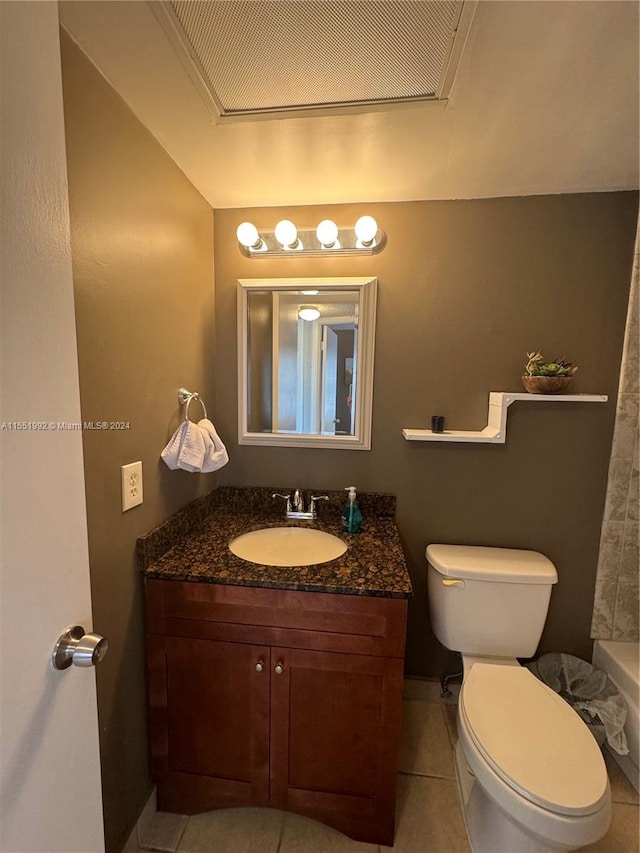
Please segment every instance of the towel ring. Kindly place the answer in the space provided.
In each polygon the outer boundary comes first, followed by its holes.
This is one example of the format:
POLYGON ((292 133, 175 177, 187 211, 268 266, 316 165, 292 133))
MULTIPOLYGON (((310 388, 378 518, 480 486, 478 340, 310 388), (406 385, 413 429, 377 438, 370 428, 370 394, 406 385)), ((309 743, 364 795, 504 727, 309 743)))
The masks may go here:
POLYGON ((185 405, 186 403, 185 416, 185 421, 189 420, 188 416, 189 406, 192 400, 195 400, 201 404, 204 415, 204 419, 208 419, 207 411, 204 403, 197 392, 191 392, 184 388, 181 388, 178 393, 178 397, 180 404, 185 405))

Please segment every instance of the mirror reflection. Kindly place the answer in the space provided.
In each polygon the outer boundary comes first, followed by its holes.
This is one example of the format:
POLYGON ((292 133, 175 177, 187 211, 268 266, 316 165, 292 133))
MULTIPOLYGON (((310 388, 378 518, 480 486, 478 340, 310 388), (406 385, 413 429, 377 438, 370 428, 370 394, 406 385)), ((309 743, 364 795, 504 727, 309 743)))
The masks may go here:
POLYGON ((357 379, 357 292, 345 292, 315 295, 261 291, 248 293, 248 360, 259 369, 250 371, 251 393, 248 400, 248 427, 251 432, 272 432, 322 434, 354 434, 353 384, 357 379), (264 370, 270 358, 271 370, 264 370))
POLYGON ((375 304, 375 279, 306 279, 282 280, 245 280, 240 282, 239 316, 240 362, 240 443, 273 443, 309 446, 350 446, 358 448, 370 446, 371 381, 373 369, 373 331, 375 304))

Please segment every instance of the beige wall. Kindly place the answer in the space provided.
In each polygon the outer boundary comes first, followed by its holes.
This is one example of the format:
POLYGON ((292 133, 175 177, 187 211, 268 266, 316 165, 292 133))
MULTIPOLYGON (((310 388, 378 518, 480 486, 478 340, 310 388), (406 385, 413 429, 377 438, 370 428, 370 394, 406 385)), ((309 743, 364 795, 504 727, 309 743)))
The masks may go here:
POLYGON ((109 638, 111 650, 97 671, 103 785, 107 850, 119 850, 149 793, 141 581, 135 568, 135 538, 194 498, 215 486, 215 476, 168 471, 159 454, 178 422, 177 389, 183 385, 200 392, 213 412, 214 368, 212 210, 74 44, 63 36, 63 72, 74 279, 82 416, 85 421, 130 422, 129 430, 83 432, 92 595, 95 629, 109 638), (120 465, 142 459, 144 478, 144 504, 123 514, 121 510, 120 465))
POLYGON ((217 424, 230 452, 231 463, 220 473, 220 483, 335 488, 355 483, 361 490, 388 491, 397 494, 397 519, 414 584, 408 639, 407 670, 413 674, 437 675, 444 663, 454 664, 430 634, 427 609, 424 549, 431 542, 478 544, 536 549, 548 555, 558 567, 560 581, 554 591, 541 649, 565 650, 590 659, 589 629, 631 270, 637 201, 635 192, 482 200, 215 211, 217 389, 217 424), (372 450, 367 452, 252 447, 236 445, 236 279, 240 277, 374 274, 379 277, 372 450), (510 409, 506 446, 405 442, 402 427, 428 427, 431 414, 444 414, 449 428, 478 429, 485 425, 489 390, 518 390, 526 350, 543 349, 549 357, 566 355, 580 365, 573 390, 611 395, 608 405, 514 404, 510 409), (251 260, 239 253, 234 228, 246 218, 266 230, 286 215, 304 229, 329 216, 342 227, 371 212, 388 234, 387 249, 368 258, 251 260))

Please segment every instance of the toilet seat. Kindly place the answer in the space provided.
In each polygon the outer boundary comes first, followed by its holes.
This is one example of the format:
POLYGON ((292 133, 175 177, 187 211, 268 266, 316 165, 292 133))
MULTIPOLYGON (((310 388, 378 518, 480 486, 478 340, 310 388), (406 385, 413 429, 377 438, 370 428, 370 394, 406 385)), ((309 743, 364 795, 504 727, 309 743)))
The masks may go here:
POLYGON ((471 741, 494 773, 529 802, 556 814, 570 816, 590 815, 602 809, 609 796, 608 777, 599 747, 585 724, 561 697, 537 679, 526 668, 478 663, 473 665, 463 684, 459 701, 459 714, 471 741))

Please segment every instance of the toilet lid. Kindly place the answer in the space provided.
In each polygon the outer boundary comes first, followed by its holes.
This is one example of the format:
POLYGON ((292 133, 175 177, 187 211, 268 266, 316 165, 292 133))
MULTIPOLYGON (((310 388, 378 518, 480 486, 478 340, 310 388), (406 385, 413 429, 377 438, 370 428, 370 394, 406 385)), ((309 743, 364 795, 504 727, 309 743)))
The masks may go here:
POLYGON ((463 684, 460 696, 460 715, 473 742, 496 774, 528 800, 556 813, 571 815, 589 814, 597 810, 608 791, 608 777, 600 749, 590 731, 574 710, 557 694, 541 682, 525 668, 478 663, 473 665, 463 684))

